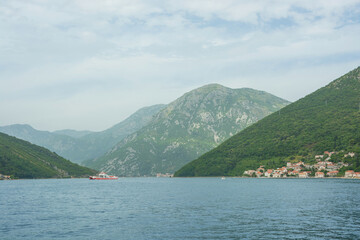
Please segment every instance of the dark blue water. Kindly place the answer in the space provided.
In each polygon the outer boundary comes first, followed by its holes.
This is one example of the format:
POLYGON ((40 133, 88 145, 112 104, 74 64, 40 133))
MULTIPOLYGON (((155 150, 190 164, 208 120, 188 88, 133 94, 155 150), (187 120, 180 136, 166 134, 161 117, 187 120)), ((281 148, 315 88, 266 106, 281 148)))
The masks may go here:
POLYGON ((92 181, 84 179, 0 181, 0 239, 360 239, 360 180, 328 179, 255 179, 228 178, 224 180, 217 178, 191 178, 187 179, 167 178, 125 178, 114 181, 92 181))

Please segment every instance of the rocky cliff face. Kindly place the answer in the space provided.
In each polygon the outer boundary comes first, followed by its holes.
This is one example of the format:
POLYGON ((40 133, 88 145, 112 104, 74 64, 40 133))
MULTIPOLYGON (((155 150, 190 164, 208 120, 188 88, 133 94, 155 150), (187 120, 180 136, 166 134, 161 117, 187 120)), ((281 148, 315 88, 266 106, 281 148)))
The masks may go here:
POLYGON ((119 143, 110 151, 102 157, 85 163, 86 165, 122 176, 153 176, 157 173, 172 173, 185 164, 218 145, 236 133, 290 103, 265 92, 249 89, 231 89, 215 84, 211 84, 192 91, 184 95, 170 104, 156 115, 148 125, 135 133, 128 136, 119 143))

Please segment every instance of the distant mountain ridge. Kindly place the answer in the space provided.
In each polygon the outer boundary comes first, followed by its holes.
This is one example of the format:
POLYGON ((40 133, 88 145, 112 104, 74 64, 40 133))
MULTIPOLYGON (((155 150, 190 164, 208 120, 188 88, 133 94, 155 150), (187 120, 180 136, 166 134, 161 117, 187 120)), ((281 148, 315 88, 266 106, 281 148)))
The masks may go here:
POLYGON ((84 167, 80 166, 71 162, 44 148, 2 133, 0 133, 0 174, 9 175, 15 178, 57 178, 80 177, 86 177, 95 174, 97 171, 84 167))
POLYGON ((61 135, 63 135, 75 138, 81 138, 92 133, 95 133, 91 131, 80 131, 69 129, 65 129, 63 130, 58 130, 51 133, 53 133, 61 135))
POLYGON ((100 132, 66 130, 62 130, 53 132, 36 130, 29 125, 17 124, 0 127, 0 131, 7 134, 47 148, 72 161, 78 163, 80 163, 85 160, 95 158, 100 156, 110 149, 121 140, 128 135, 140 129, 148 123, 152 119, 153 115, 165 106, 161 104, 142 108, 123 121, 104 131, 100 132))
MULTIPOLYGON (((226 141, 216 148, 208 152, 186 165, 176 172, 174 176, 241 176, 246 169, 255 169, 261 165, 270 168, 283 165, 288 161, 298 156, 308 160, 316 154, 320 154, 326 151, 353 151, 360 154, 360 66, 358 68, 335 80, 326 86, 270 115, 242 131, 226 141)), ((360 170, 360 157, 349 160, 353 168, 360 170)))
POLYGON ((106 154, 99 158, 84 162, 84 165, 122 176, 153 176, 157 173, 173 172, 188 162, 216 146, 242 129, 254 123, 273 112, 287 105, 289 102, 265 92, 245 88, 241 89, 232 89, 216 84, 210 84, 187 93, 168 105, 158 113, 154 117, 150 123, 141 129, 125 138, 106 154))

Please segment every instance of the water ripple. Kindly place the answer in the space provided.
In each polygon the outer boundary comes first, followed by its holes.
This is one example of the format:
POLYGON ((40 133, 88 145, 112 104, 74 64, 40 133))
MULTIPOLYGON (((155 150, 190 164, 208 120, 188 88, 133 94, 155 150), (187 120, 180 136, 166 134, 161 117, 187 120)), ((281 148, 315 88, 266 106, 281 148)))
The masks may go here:
POLYGON ((0 211, 3 215, 0 219, 0 239, 172 239, 360 239, 360 181, 339 179, 253 179, 229 178, 225 181, 215 178, 196 178, 190 179, 124 178, 117 181, 90 181, 86 179, 0 181, 0 211))

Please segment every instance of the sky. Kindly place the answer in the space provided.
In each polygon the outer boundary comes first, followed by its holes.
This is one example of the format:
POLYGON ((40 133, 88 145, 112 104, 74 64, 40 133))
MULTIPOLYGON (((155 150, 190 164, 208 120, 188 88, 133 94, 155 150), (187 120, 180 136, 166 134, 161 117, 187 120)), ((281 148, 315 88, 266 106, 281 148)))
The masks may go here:
POLYGON ((220 0, 59 0, 55 1, 39 0, 0 0, 0 126, 15 124, 29 124, 39 130, 53 130, 68 129, 102 131, 123 120, 140 108, 156 104, 167 104, 189 91, 210 83, 218 83, 231 88, 252 88, 265 91, 290 101, 296 101, 360 65, 360 0, 220 0))

